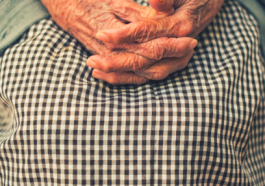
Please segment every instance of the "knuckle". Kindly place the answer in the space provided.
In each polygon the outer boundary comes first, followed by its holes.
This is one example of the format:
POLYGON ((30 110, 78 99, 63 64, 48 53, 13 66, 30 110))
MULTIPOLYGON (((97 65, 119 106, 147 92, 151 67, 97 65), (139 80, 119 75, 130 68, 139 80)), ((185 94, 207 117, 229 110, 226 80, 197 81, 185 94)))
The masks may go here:
POLYGON ((150 31, 151 30, 146 29, 148 28, 147 23, 143 22, 141 22, 139 26, 135 28, 132 28, 130 31, 130 36, 131 41, 136 41, 134 42, 142 43, 148 40, 150 33, 149 35, 150 31))
POLYGON ((133 71, 138 71, 144 68, 145 66, 145 64, 140 57, 141 56, 136 55, 132 55, 127 59, 127 63, 124 63, 124 65, 128 65, 124 68, 129 69, 131 69, 133 71))
POLYGON ((154 43, 156 44, 152 44, 150 47, 150 56, 147 56, 151 59, 156 60, 156 61, 161 59, 162 57, 162 56, 159 43, 154 43))
POLYGON ((165 72, 152 72, 154 73, 150 73, 149 77, 150 75, 150 79, 155 80, 160 80, 164 79, 169 75, 165 72))
POLYGON ((140 85, 145 83, 149 80, 146 78, 142 77, 135 74, 131 76, 131 78, 130 83, 140 85))
POLYGON ((165 27, 161 26, 161 21, 158 21, 156 22, 152 20, 148 20, 150 21, 142 21, 136 28, 132 29, 131 36, 132 34, 132 40, 133 38, 136 42, 141 43, 148 41, 156 36, 156 34, 152 34, 152 33, 156 33, 161 32, 161 29, 165 27))
POLYGON ((163 37, 158 40, 157 39, 157 43, 153 43, 151 46, 151 59, 153 59, 157 61, 162 59, 163 58, 167 56, 168 46, 170 44, 168 39, 163 37))
POLYGON ((182 36, 189 36, 192 32, 194 23, 193 25, 193 22, 189 20, 190 21, 184 22, 186 23, 182 25, 184 26, 180 28, 180 33, 182 33, 182 36))
POLYGON ((113 71, 113 70, 112 66, 108 64, 105 64, 103 65, 101 70, 104 72, 109 73, 113 71))
POLYGON ((118 85, 119 83, 116 77, 110 76, 107 81, 109 83, 113 85, 118 85))
MULTIPOLYGON (((117 48, 116 45, 109 43, 102 43, 102 45, 105 45, 107 49, 111 52, 115 50, 117 48)), ((100 41, 99 40, 99 42, 100 42, 100 41)))
POLYGON ((165 18, 157 20, 150 20, 146 21, 146 20, 139 22, 135 27, 131 27, 129 32, 128 33, 129 40, 132 41, 140 43, 143 43, 162 36, 162 35, 167 36, 169 35, 168 29, 164 29, 167 28, 170 26, 173 26, 169 18, 165 17, 165 18))
POLYGON ((185 62, 180 63, 178 67, 178 70, 180 70, 184 69, 187 65, 189 61, 185 61, 185 62))
POLYGON ((154 47, 151 54, 151 58, 157 61, 161 60, 162 59, 164 55, 162 51, 161 53, 160 47, 154 47))
POLYGON ((194 23, 191 18, 186 18, 184 19, 179 21, 178 24, 171 25, 169 29, 168 29, 170 33, 168 34, 173 36, 176 37, 185 37, 189 36, 192 32, 194 28, 194 23))
POLYGON ((143 79, 136 81, 138 82, 134 84, 140 85, 146 83, 148 80, 144 78, 142 78, 143 79))

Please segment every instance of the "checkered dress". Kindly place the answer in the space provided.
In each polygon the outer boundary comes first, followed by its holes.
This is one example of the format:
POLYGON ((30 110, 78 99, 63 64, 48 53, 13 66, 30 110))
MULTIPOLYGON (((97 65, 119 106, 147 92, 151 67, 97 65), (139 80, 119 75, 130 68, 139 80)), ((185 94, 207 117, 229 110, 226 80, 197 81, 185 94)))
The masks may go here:
POLYGON ((255 19, 234 1, 226 1, 216 18, 197 38, 199 42, 192 59, 185 69, 172 75, 161 81, 151 81, 142 85, 114 86, 91 77, 92 68, 86 66, 85 62, 89 55, 79 42, 62 30, 51 20, 44 20, 32 26, 28 32, 24 34, 19 43, 7 49, 0 59, 0 99, 14 111, 14 121, 10 135, 6 132, 1 134, 0 159, 0 186, 31 185, 35 186, 58 185, 211 185, 265 185, 265 76, 264 61, 260 55, 258 26, 255 19))

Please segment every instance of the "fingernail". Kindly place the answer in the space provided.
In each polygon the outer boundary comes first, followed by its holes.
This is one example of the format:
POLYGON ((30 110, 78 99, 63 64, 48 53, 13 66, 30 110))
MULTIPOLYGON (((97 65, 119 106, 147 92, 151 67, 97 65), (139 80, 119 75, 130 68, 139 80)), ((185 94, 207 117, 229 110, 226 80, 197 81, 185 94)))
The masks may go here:
POLYGON ((197 45, 198 41, 195 39, 193 39, 190 44, 189 47, 190 50, 194 49, 197 45))
POLYGON ((109 38, 107 34, 103 32, 99 31, 96 35, 96 38, 102 41, 109 42, 109 38))

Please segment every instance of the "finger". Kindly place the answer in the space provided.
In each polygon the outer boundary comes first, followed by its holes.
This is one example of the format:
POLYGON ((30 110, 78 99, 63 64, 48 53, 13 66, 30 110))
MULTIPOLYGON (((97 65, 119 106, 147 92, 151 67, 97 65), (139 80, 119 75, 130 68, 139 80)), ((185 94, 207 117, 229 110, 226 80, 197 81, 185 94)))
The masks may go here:
POLYGON ((142 77, 138 75, 133 72, 118 72, 106 73, 96 69, 94 69, 92 73, 92 75, 93 77, 107 82, 114 85, 129 84, 141 84, 146 83, 149 79, 142 77))
POLYGON ((174 0, 148 0, 148 1, 152 8, 151 9, 149 13, 145 16, 142 17, 145 19, 150 19, 154 20, 159 19, 172 15, 174 12, 174 8, 173 6, 174 0))
POLYGON ((79 40, 86 48, 89 51, 93 54, 104 55, 108 55, 112 52, 111 49, 107 48, 104 43, 102 43, 93 37, 90 36, 82 31, 76 31, 78 32, 74 32, 74 34, 75 38, 79 40))
POLYGON ((150 1, 154 1, 150 3, 156 5, 156 9, 150 7, 142 6, 138 5, 135 1, 122 0, 121 4, 117 2, 112 4, 111 7, 112 12, 114 12, 115 16, 119 19, 126 23, 130 23, 139 21, 145 19, 159 19, 170 15, 174 13, 173 2, 174 0, 163 0, 152 0, 150 1), (122 2, 124 8, 125 7, 127 8, 125 9, 120 7, 122 2), (163 11, 158 11, 161 9, 163 11), (153 2, 155 1, 157 1, 157 2, 153 2))
POLYGON ((121 53, 117 53, 110 56, 94 55, 88 58, 86 64, 91 67, 107 73, 114 72, 118 72, 127 71, 127 72, 131 71, 135 71, 144 69, 156 62, 149 59, 139 55, 127 52, 123 52, 121 53))
POLYGON ((154 10, 150 7, 142 6, 138 4, 134 1, 128 0, 121 0, 120 2, 116 1, 116 3, 112 3, 110 9, 111 7, 111 11, 115 14, 116 17, 124 22, 130 23, 139 21, 151 14, 151 12, 154 10))
POLYGON ((148 0, 149 3, 151 7, 157 11, 158 12, 168 12, 172 10, 172 7, 174 11, 173 5, 174 1, 175 0, 148 0))
MULTIPOLYGON (((125 25, 112 14, 108 15, 109 22, 105 24, 99 24, 99 26, 94 28, 90 27, 87 23, 85 18, 75 21, 75 23, 72 23, 73 25, 69 27, 68 32, 77 39, 90 51, 95 54, 105 55, 110 54, 112 48, 110 48, 104 43, 100 41, 94 37, 97 31, 98 28, 106 28, 107 28, 111 25, 107 25, 111 22, 113 27, 120 27, 125 25)), ((110 45, 112 44, 107 44, 110 45)))
POLYGON ((129 49, 128 50, 133 53, 146 57, 146 58, 153 59, 157 61, 163 58, 176 57, 180 57, 184 56, 187 52, 195 48, 197 44, 197 40, 189 37, 174 38, 170 38, 162 37, 164 38, 160 38, 149 41, 148 42, 134 45, 129 49))
POLYGON ((193 49, 183 57, 181 58, 171 58, 163 59, 148 69, 144 71, 140 72, 114 72, 108 73, 95 69, 93 70, 92 75, 93 77, 107 82, 114 85, 127 84, 141 84, 145 83, 150 80, 161 80, 165 78, 170 74, 182 69, 186 66, 190 59, 193 53, 193 49))
POLYGON ((193 22, 186 12, 181 11, 176 12, 173 15, 159 19, 155 20, 144 20, 128 24, 117 29, 113 28, 99 31, 96 35, 96 38, 104 42, 116 44, 129 43, 137 42, 140 43, 152 40, 153 39, 161 37, 183 37, 190 35, 192 31, 194 26, 193 22))
POLYGON ((185 55, 189 51, 193 49, 197 44, 197 40, 190 38, 160 38, 156 40, 161 42, 154 43, 158 41, 154 40, 147 43, 139 44, 137 48, 131 50, 131 52, 125 52, 125 51, 117 53, 113 53, 109 56, 97 55, 92 56, 87 60, 86 64, 91 67, 106 72, 129 71, 138 71, 146 69, 150 67, 154 63, 164 58, 173 57, 181 57, 185 55))
POLYGON ((181 70, 186 67, 191 58, 193 54, 193 50, 190 50, 186 55, 180 58, 167 58, 163 59, 156 63, 155 63, 150 67, 143 71, 136 71, 135 73, 141 76, 151 80, 161 80, 167 77, 168 75, 180 70, 181 70))

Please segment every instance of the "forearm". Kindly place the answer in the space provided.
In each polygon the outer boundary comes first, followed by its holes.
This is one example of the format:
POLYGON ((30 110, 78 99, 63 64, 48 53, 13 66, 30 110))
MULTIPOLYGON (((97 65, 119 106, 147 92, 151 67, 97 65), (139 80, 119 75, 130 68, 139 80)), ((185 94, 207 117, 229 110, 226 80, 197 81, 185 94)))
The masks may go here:
POLYGON ((77 1, 63 0, 55 0, 57 1, 51 0, 40 0, 47 9, 55 22, 63 29, 67 31, 68 31, 68 26, 67 28, 68 22, 69 14, 74 11, 78 11, 77 6, 78 8, 78 4, 77 1))

